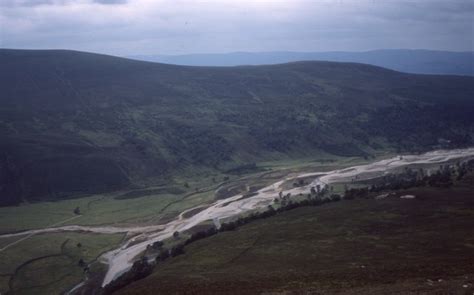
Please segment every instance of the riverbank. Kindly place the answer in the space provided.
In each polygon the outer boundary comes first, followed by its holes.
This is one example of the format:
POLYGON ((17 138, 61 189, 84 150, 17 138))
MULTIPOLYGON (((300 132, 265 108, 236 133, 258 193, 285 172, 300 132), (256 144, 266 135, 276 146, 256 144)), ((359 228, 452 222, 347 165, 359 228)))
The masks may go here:
POLYGON ((470 294, 474 291, 473 286, 474 275, 470 262, 474 259, 472 248, 474 241, 472 235, 474 176, 472 175, 449 188, 422 187, 399 191, 382 199, 366 198, 330 203, 317 207, 302 207, 244 225, 233 231, 224 232, 195 242, 185 247, 185 253, 157 265, 154 272, 148 277, 133 283, 113 294, 184 294, 192 290, 193 294, 317 293, 326 294, 470 294), (416 199, 402 199, 403 195, 414 195, 416 199))
MULTIPOLYGON (((121 274, 127 271, 140 254, 144 252, 150 244, 170 238, 176 232, 184 232, 191 229, 204 222, 211 221, 219 224, 240 215, 257 210, 266 209, 268 205, 273 203, 275 198, 281 193, 285 195, 297 196, 311 192, 312 188, 319 186, 323 188, 327 185, 338 187, 342 182, 350 182, 355 178, 361 180, 379 177, 385 173, 395 172, 406 167, 419 166, 424 166, 431 169, 437 169, 440 164, 461 160, 474 156, 474 149, 465 149, 463 150, 439 151, 418 155, 395 157, 367 164, 352 166, 337 170, 324 169, 324 172, 306 169, 301 173, 291 173, 286 177, 261 188, 251 194, 241 193, 229 198, 215 201, 210 203, 203 209, 202 202, 209 202, 209 197, 201 199, 195 198, 195 207, 191 206, 180 212, 193 211, 192 215, 185 217, 181 214, 175 213, 176 218, 164 224, 140 226, 112 226, 86 227, 73 225, 65 227, 46 228, 35 232, 35 234, 49 234, 55 231, 60 232, 67 230, 83 232, 86 230, 106 232, 117 232, 126 233, 128 237, 122 242, 120 247, 106 253, 100 257, 100 261, 107 263, 108 270, 102 284, 104 286, 121 274), (306 179, 304 185, 287 186, 300 178, 306 179)), ((26 232, 14 235, 23 235, 28 234, 27 230, 26 232)), ((261 175, 267 175, 272 173, 266 172, 261 175)), ((164 208, 170 207, 164 204, 164 208)), ((249 178, 250 183, 253 178, 249 178)))

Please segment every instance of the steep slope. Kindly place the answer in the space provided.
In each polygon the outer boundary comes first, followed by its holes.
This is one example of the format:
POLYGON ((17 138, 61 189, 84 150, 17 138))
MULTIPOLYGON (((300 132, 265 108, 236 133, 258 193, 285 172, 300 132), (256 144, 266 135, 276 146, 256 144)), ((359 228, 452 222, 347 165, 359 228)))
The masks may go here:
POLYGON ((15 204, 22 200, 66 197, 75 194, 114 190, 134 184, 149 184, 186 172, 201 170, 225 170, 243 163, 286 157, 295 158, 321 151, 342 155, 367 155, 386 142, 392 147, 410 151, 431 148, 442 138, 450 141, 453 146, 470 144, 474 120, 474 77, 409 75, 364 64, 320 62, 299 62, 269 66, 213 67, 187 67, 143 62, 102 55, 70 51, 0 50, 0 95, 0 204, 15 204))

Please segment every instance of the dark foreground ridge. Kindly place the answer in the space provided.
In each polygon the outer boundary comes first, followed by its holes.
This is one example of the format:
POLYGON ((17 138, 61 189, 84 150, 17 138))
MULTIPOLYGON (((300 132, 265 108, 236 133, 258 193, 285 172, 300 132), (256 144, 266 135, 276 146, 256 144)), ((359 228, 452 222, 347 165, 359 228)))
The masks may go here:
POLYGON ((169 251, 158 245, 157 249, 167 254, 159 259, 154 269, 143 260, 136 263, 132 272, 113 282, 105 291, 115 294, 258 294, 263 293, 324 294, 470 294, 474 289, 474 274, 470 262, 473 258, 471 230, 474 204, 472 194, 474 182, 474 161, 453 170, 445 167, 432 176, 422 175, 414 170, 390 177, 390 190, 384 192, 385 184, 374 185, 370 188, 347 190, 343 202, 336 196, 324 197, 313 195, 302 201, 286 205, 278 210, 270 210, 228 223, 219 231, 211 229, 196 233, 188 240, 169 251), (410 200, 406 195, 415 196, 410 200))
MULTIPOLYGON (((422 201, 426 201, 429 207, 433 201, 436 208, 436 200, 431 199, 430 193, 437 195, 459 194, 461 192, 461 203, 472 203, 472 198, 462 195, 473 187, 474 167, 474 159, 455 166, 442 165, 438 171, 430 175, 426 175, 422 169, 418 170, 407 169, 399 174, 390 174, 358 188, 346 188, 343 197, 337 194, 330 193, 329 188, 314 190, 299 200, 292 200, 290 195, 275 198, 276 209, 270 204, 266 210, 252 213, 246 216, 241 216, 237 219, 223 224, 218 230, 212 225, 208 225, 207 228, 195 231, 190 237, 176 243, 168 250, 161 241, 156 242, 143 254, 142 259, 135 262, 131 270, 117 278, 99 292, 106 294, 110 294, 121 289, 134 282, 149 276, 155 271, 158 276, 165 272, 168 265, 174 263, 167 260, 185 254, 190 245, 200 240, 230 231, 234 231, 243 226, 253 222, 275 216, 293 210, 304 207, 318 207, 322 205, 343 200, 378 200, 387 198, 391 199, 398 198, 406 193, 415 192, 422 192, 422 201), (154 252, 155 262, 149 263, 149 257, 154 252)), ((139 293, 147 292, 151 294, 158 291, 154 284, 160 285, 152 279, 148 281, 154 285, 143 286, 140 282, 136 283, 141 289, 139 293)), ((245 254, 245 252, 251 250, 259 239, 257 238, 251 246, 245 249, 235 257, 225 263, 230 264, 245 254)), ((374 219, 374 227, 380 226, 383 231, 385 225, 379 224, 374 219)), ((422 212, 421 219, 428 215, 436 212, 422 212)), ((382 213, 376 212, 382 217, 387 214, 386 207, 382 213)), ((184 291, 176 287, 168 292, 174 293, 178 290, 184 291)), ((232 289, 223 289, 219 292, 232 292, 232 289)), ((311 227, 315 221, 311 221, 306 226, 311 227)), ((459 268, 464 269, 469 263, 459 268)), ((343 218, 354 218, 350 215, 343 218)), ((300 249, 293 249, 296 253, 300 249)), ((179 272, 172 275, 179 276, 179 272)), ((204 293, 203 289, 197 293, 204 293)), ((420 206, 419 199, 416 205, 420 206)), ((207 264, 202 261, 198 264, 207 264)), ((452 275, 448 270, 447 275, 452 275)), ((363 185, 363 181, 357 186, 363 185)), ((272 223, 272 219, 266 223, 272 223)), ((177 231, 175 236, 179 238, 177 231)), ((249 283, 254 283, 258 285, 257 281, 249 283)), ((128 287, 129 291, 134 289, 128 287)), ((338 245, 333 245, 336 249, 338 245)), ((203 284, 200 288, 205 288, 203 284)))
POLYGON ((54 199, 159 183, 181 173, 197 174, 206 171, 234 171, 236 166, 249 167, 256 162, 272 159, 297 158, 323 152, 344 156, 369 156, 378 150, 389 149, 412 152, 440 147, 462 147, 473 143, 468 131, 474 126, 474 78, 458 76, 434 76, 406 74, 364 64, 324 62, 298 62, 268 66, 214 67, 186 67, 144 62, 96 54, 68 51, 4 50, 0 51, 0 119, 0 205, 13 205, 25 201, 54 199))

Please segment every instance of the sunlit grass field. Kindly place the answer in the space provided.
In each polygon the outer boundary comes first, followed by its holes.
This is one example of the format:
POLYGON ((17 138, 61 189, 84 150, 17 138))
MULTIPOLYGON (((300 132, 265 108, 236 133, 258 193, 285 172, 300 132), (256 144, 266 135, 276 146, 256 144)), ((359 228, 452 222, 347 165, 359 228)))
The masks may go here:
MULTIPOLYGON (((83 279, 83 268, 78 265, 81 258, 87 264, 94 262, 101 254, 118 246, 123 238, 123 234, 111 234, 107 235, 86 233, 50 233, 52 234, 36 235, 31 237, 26 241, 19 243, 0 252, 0 292, 3 293, 9 290, 16 294, 54 294, 61 290, 64 291, 83 279)), ((4 239, 10 241, 13 239, 4 239)))

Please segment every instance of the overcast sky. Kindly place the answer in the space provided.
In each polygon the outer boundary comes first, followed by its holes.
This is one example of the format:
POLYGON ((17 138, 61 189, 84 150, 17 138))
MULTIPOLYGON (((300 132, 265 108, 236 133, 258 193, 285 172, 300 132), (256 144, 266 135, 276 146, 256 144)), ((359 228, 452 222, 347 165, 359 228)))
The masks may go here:
POLYGON ((42 49, 53 48, 72 49, 121 55, 148 54, 173 54, 245 51, 360 51, 385 48, 417 48, 462 51, 472 51, 474 40, 474 0, 282 0, 278 1, 264 0, 210 0, 204 1, 182 0, 0 0, 0 48, 29 48, 42 49))

